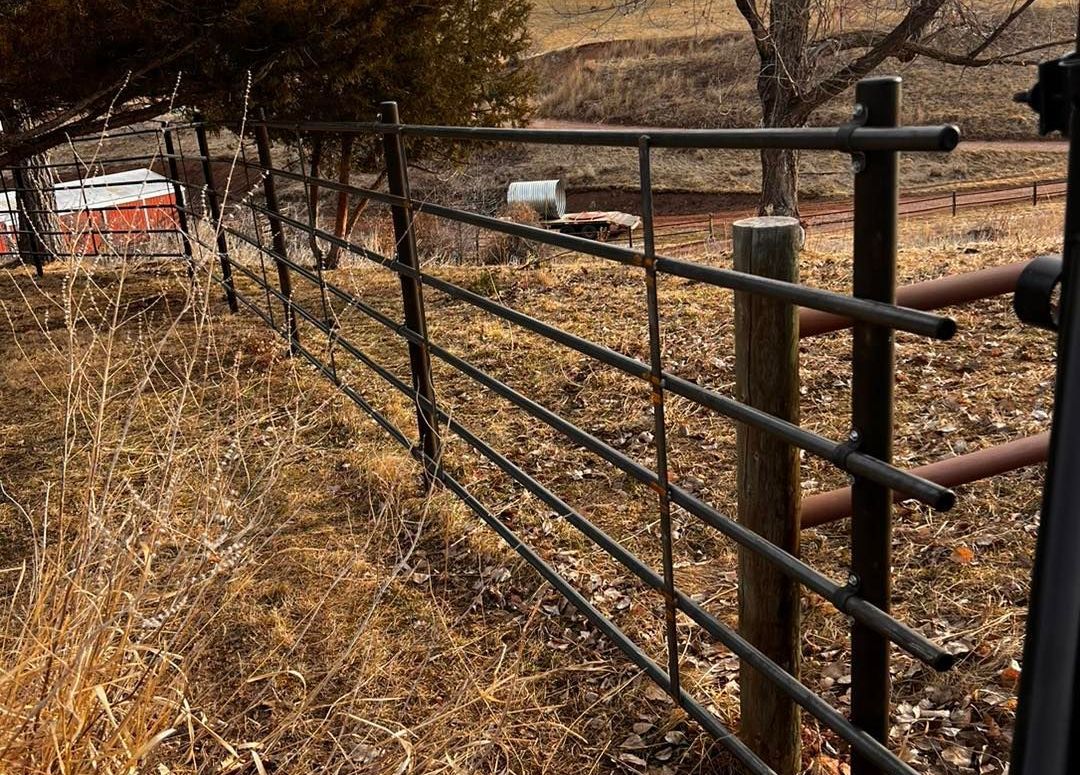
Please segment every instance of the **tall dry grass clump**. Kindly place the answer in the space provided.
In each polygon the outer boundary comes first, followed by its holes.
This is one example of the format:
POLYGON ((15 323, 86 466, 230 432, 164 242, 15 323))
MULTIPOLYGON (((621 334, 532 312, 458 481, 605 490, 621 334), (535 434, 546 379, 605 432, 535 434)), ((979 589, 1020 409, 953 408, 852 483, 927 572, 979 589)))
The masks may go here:
POLYGON ((235 357, 216 339, 206 285, 189 285, 181 273, 137 278, 138 268, 126 266, 100 277, 86 260, 47 277, 22 295, 23 305, 3 305, 24 367, 19 375, 38 398, 41 421, 63 427, 54 478, 31 470, 0 472, 4 498, 21 517, 32 539, 29 552, 13 560, 2 581, 7 602, 0 634, 0 772, 143 772, 164 743, 191 749, 219 735, 189 705, 186 692, 189 670, 199 660, 220 615, 219 603, 228 587, 250 571, 252 559, 269 536, 266 502, 289 442, 304 421, 286 406, 273 412, 242 376, 252 356, 235 357))

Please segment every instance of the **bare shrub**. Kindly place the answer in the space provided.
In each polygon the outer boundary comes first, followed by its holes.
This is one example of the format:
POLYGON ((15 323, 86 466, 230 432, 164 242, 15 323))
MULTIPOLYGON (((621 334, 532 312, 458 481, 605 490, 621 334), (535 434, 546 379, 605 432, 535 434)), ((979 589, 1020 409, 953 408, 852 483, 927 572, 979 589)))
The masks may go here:
MULTIPOLYGON (((501 233, 491 232, 485 234, 481 244, 480 261, 484 265, 524 263, 536 255, 537 247, 532 241, 518 236, 501 233)), ((498 217, 505 221, 532 226, 537 226, 540 222, 539 216, 534 209, 522 203, 513 203, 505 206, 498 212, 498 217)))

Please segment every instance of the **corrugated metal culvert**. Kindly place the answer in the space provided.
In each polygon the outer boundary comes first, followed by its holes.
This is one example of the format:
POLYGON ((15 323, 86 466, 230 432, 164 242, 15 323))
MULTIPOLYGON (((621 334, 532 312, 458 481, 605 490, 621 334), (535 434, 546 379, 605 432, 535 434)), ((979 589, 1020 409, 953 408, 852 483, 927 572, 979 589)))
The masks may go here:
POLYGON ((566 205, 565 186, 561 179, 555 180, 525 181, 511 182, 507 192, 507 204, 523 203, 533 208, 543 219, 555 219, 560 218, 566 213, 566 205))

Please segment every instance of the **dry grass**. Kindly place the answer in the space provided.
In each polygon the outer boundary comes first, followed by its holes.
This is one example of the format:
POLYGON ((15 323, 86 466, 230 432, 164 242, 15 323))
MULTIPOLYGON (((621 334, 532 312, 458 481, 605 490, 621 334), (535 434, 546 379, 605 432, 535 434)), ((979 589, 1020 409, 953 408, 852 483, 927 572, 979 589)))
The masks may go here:
MULTIPOLYGON (((313 372, 284 357, 277 341, 248 319, 222 321, 217 287, 189 289, 182 270, 87 264, 71 270, 54 264, 40 282, 21 270, 0 277, 0 299, 10 334, 0 338, 6 401, 2 443, 4 624, 0 631, 0 766, 5 772, 587 772, 607 769, 630 725, 644 714, 665 731, 683 728, 661 703, 644 699, 641 677, 594 639, 579 642, 575 618, 559 614, 561 602, 443 492, 426 497, 413 464, 313 372)), ((686 730, 688 743, 677 748, 689 771, 725 761, 715 744, 686 730)), ((412 416, 406 408, 393 418, 406 427, 412 416)))
POLYGON ((545 52, 579 45, 583 43, 646 36, 655 37, 684 36, 688 34, 704 35, 716 32, 742 28, 745 23, 733 4, 704 0, 665 0, 649 3, 644 9, 622 12, 616 3, 597 3, 590 0, 536 0, 530 19, 530 28, 534 52, 545 52))

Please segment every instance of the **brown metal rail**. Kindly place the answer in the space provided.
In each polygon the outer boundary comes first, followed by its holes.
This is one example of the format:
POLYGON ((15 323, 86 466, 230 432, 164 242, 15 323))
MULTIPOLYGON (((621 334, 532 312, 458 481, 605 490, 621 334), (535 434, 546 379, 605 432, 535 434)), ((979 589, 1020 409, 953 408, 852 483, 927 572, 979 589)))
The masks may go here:
MULTIPOLYGON (((1039 434, 974 452, 952 457, 913 469, 911 473, 949 488, 959 486, 1006 473, 1029 466, 1046 462, 1049 448, 1049 431, 1039 434)), ((803 501, 801 520, 803 528, 817 527, 851 517, 851 487, 845 487, 811 496, 803 501)), ((894 493, 893 500, 897 503, 905 498, 902 494, 894 493)))
MULTIPOLYGON (((936 310, 946 307, 968 303, 1012 292, 1021 273, 1029 262, 1023 261, 912 284, 897 289, 896 303, 901 306, 924 311, 936 310)), ((800 337, 806 338, 849 328, 854 324, 851 319, 822 311, 802 308, 799 315, 800 337)))

